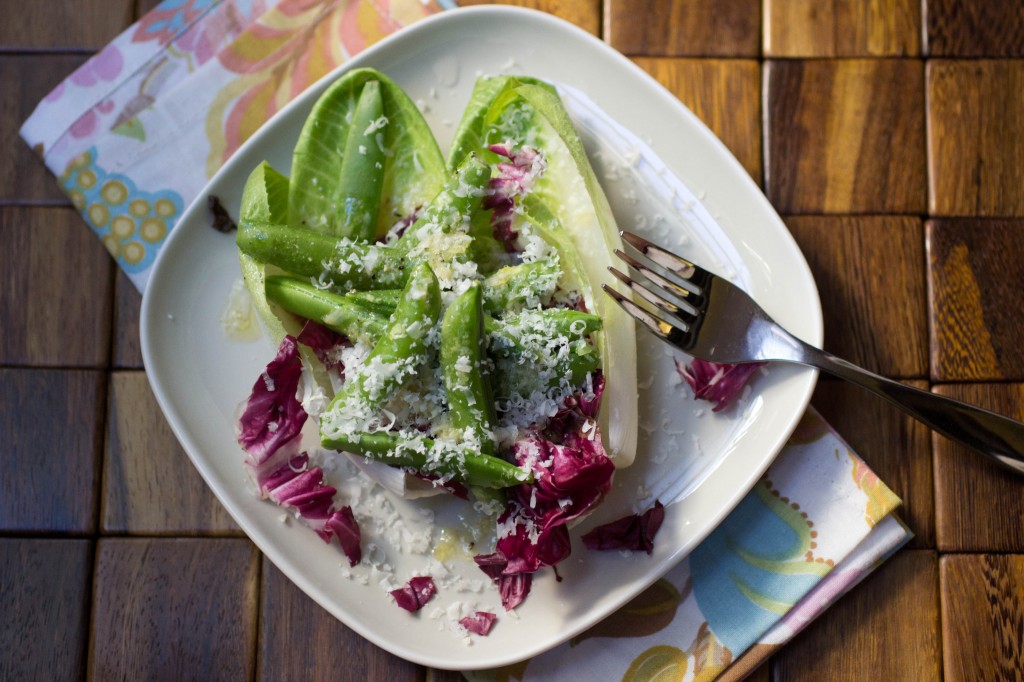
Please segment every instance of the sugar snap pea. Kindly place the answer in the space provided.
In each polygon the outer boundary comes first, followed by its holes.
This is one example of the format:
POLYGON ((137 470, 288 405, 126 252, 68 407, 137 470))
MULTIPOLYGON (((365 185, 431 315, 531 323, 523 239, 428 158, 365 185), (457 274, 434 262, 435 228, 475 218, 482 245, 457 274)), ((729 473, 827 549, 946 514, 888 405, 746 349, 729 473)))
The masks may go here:
POLYGON ((347 297, 316 288, 307 281, 287 276, 273 275, 266 277, 265 286, 267 298, 289 311, 306 319, 315 321, 348 337, 372 344, 384 334, 387 324, 387 317, 372 313, 352 301, 347 297))
POLYGON ((388 246, 355 241, 345 238, 340 239, 309 230, 271 223, 241 220, 235 241, 240 251, 260 262, 274 265, 291 274, 324 279, 345 290, 356 289, 398 288, 405 285, 408 275, 405 259, 388 246))
POLYGON ((397 251, 403 254, 411 253, 432 234, 449 234, 458 230, 468 223, 474 213, 481 210, 482 199, 486 191, 486 186, 490 178, 490 169, 477 155, 473 154, 465 159, 439 193, 423 210, 417 219, 394 244, 397 251))
POLYGON ((537 302, 541 302, 552 294, 557 286, 559 271, 557 259, 545 259, 502 267, 485 279, 483 285, 486 311, 493 314, 500 314, 512 308, 521 306, 525 304, 531 307, 537 302))
MULTIPOLYGON (((549 331, 551 336, 558 335, 576 339, 584 337, 602 329, 601 318, 593 314, 566 308, 549 308, 509 314, 500 319, 486 313, 483 316, 485 333, 508 337, 510 342, 514 341, 515 333, 509 331, 509 327, 516 328, 533 326, 526 319, 539 322, 536 326, 549 331)), ((379 289, 363 291, 350 291, 345 297, 370 311, 386 317, 393 313, 402 292, 396 289, 379 289)))
POLYGON ((397 308, 391 317, 384 333, 373 347, 364 363, 336 394, 328 408, 328 413, 338 410, 340 419, 369 419, 426 360, 428 331, 438 322, 441 304, 439 284, 428 264, 420 263, 412 271, 397 308))
POLYGON ((493 396, 487 378, 481 370, 486 353, 481 291, 478 285, 474 284, 456 298, 447 308, 442 319, 440 347, 440 362, 452 426, 461 433, 471 432, 482 451, 494 451, 494 437, 493 430, 497 422, 493 396))
POLYGON ((325 448, 347 451, 396 466, 410 467, 426 474, 451 475, 467 485, 483 488, 501 488, 533 482, 532 474, 498 457, 473 451, 467 448, 442 444, 429 438, 409 438, 391 433, 363 433, 359 434, 343 434, 321 439, 325 448))
POLYGON ((350 238, 357 241, 371 242, 375 240, 383 184, 385 155, 376 133, 378 122, 384 120, 384 108, 379 81, 374 80, 364 83, 350 122, 341 167, 338 203, 339 216, 335 231, 337 236, 350 238))
POLYGON ((347 293, 346 298, 370 312, 378 314, 387 318, 393 313, 398 304, 401 294, 401 290, 395 289, 380 289, 376 290, 354 290, 347 293))

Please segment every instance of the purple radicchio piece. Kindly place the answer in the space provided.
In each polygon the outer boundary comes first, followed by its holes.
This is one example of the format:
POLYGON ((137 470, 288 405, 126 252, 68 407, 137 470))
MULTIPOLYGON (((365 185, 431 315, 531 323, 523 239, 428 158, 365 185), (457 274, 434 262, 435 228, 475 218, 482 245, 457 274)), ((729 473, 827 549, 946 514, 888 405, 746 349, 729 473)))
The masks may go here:
POLYGON ((645 551, 649 556, 652 552, 654 539, 664 519, 664 506, 657 499, 653 506, 642 514, 633 514, 595 528, 581 537, 587 549, 599 550, 622 549, 636 551, 645 551))
POLYGON ((513 447, 516 463, 534 472, 534 482, 509 489, 509 505, 498 519, 498 536, 495 553, 476 557, 476 562, 485 573, 497 582, 505 609, 514 608, 528 595, 532 574, 544 566, 554 566, 570 555, 570 544, 567 524, 597 506, 610 489, 615 466, 604 450, 595 419, 603 385, 599 377, 590 396, 577 395, 566 400, 565 406, 550 420, 543 433, 517 442, 513 447))
POLYGON ((335 488, 324 483, 322 470, 318 467, 308 468, 308 457, 304 454, 292 458, 285 464, 265 478, 261 486, 261 493, 282 507, 294 509, 300 519, 327 543, 336 536, 343 551, 353 566, 361 560, 361 533, 350 506, 334 507, 335 488))
POLYGON ((342 379, 344 379, 345 366, 339 358, 338 350, 352 345, 348 338, 312 320, 307 320, 297 338, 298 342, 309 347, 328 371, 336 370, 342 379))
POLYGON ((711 362, 695 358, 689 365, 682 364, 679 360, 675 360, 676 370, 685 380, 694 392, 695 399, 707 400, 716 403, 712 410, 718 413, 738 397, 751 376, 763 363, 727 364, 711 362))
POLYGON ((519 234, 512 229, 513 217, 517 198, 527 193, 546 168, 546 161, 539 151, 526 145, 514 150, 510 142, 490 146, 489 150, 509 160, 498 164, 498 174, 489 181, 488 192, 483 202, 484 209, 493 209, 491 222, 493 235, 504 247, 507 253, 516 252, 515 242, 519 234))
POLYGON ((354 565, 361 560, 360 530, 349 507, 334 508, 336 489, 324 483, 322 470, 318 467, 308 467, 308 455, 296 454, 300 441, 300 432, 308 416, 297 397, 302 368, 296 338, 285 336, 276 355, 256 382, 239 420, 238 440, 247 454, 246 462, 262 497, 269 498, 283 508, 294 510, 301 520, 327 543, 336 536, 350 564, 354 565))
POLYGON ((478 635, 485 636, 489 634, 497 617, 494 613, 482 611, 476 611, 474 615, 462 618, 459 622, 467 631, 478 635))
POLYGON ((410 612, 418 611, 436 594, 436 587, 432 578, 428 576, 418 576, 412 578, 402 587, 390 592, 398 606, 410 612))
POLYGON ((296 395, 302 372, 302 366, 295 337, 285 336, 276 355, 255 383, 238 422, 238 441, 247 454, 250 465, 257 467, 263 464, 285 446, 296 444, 301 430, 308 416, 296 395))

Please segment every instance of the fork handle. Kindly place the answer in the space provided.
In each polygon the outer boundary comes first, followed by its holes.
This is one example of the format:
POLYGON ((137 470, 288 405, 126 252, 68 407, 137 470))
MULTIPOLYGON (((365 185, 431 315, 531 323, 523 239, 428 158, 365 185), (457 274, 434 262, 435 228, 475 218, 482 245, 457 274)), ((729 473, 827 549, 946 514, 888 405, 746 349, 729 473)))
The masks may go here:
POLYGON ((880 395, 935 431, 976 451, 991 458, 1017 474, 1024 475, 1024 424, 999 414, 960 401, 908 386, 873 373, 829 353, 808 346, 802 364, 807 364, 880 395))

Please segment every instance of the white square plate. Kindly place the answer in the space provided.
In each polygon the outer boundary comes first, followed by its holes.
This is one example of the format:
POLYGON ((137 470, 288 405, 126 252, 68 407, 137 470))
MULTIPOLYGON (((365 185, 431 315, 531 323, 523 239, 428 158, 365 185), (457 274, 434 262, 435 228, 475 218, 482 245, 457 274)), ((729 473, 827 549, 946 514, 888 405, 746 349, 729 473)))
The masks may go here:
MULTIPOLYGON (((141 332, 145 364, 154 392, 175 433, 212 490, 262 551, 309 595, 362 636, 402 657, 431 667, 468 670, 498 666, 531 657, 583 631, 629 600, 678 562, 717 525, 751 487, 784 444, 807 405, 818 374, 811 370, 776 365, 755 377, 748 395, 737 406, 713 415, 708 403, 696 403, 675 372, 670 350, 642 331, 638 338, 641 433, 636 464, 619 472, 605 505, 573 532, 573 555, 559 567, 562 583, 547 569, 536 576, 531 594, 514 617, 503 613, 496 591, 441 593, 417 615, 396 606, 365 563, 344 578, 342 552, 299 525, 281 523, 282 510, 253 496, 235 438, 234 413, 275 351, 267 339, 247 343, 228 339, 220 320, 232 285, 240 276, 233 236, 211 230, 205 195, 214 193, 235 216, 244 183, 251 169, 264 159, 287 174, 294 142, 317 96, 345 69, 368 66, 384 71, 425 107, 425 116, 445 150, 478 74, 519 73, 570 86, 563 92, 620 224, 684 252, 743 286, 782 324, 811 343, 820 344, 822 321, 816 288, 803 257, 781 220, 738 162, 692 113, 635 65, 591 35, 546 14, 509 7, 475 7, 446 12, 422 21, 371 48, 307 91, 267 124, 232 157, 183 217, 160 252, 143 301, 141 332), (648 507, 656 496, 668 507, 653 555, 587 551, 577 539, 587 528, 648 507), (500 618, 489 637, 458 637, 431 611, 461 604, 497 612, 500 618), (610 117, 589 109, 588 98, 610 117)), ((399 512, 415 517, 418 508, 429 507, 436 515, 434 532, 468 510, 464 502, 446 496, 425 501, 393 501, 399 512)), ((427 557, 386 552, 399 584, 427 563, 427 557)), ((468 557, 448 562, 453 575, 475 580, 484 576, 468 557)))

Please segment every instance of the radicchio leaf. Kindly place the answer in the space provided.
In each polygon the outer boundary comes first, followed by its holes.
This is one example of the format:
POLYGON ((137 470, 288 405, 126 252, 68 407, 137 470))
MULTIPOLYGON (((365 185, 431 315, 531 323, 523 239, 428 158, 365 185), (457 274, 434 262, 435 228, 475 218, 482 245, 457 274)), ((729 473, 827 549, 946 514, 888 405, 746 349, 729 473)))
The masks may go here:
POLYGON ((489 634, 497 617, 494 613, 482 611, 476 611, 474 615, 462 618, 459 622, 468 631, 478 635, 485 636, 489 634))
POLYGON ((515 242, 519 234, 511 228, 517 198, 527 193, 546 169, 546 161, 537 149, 525 145, 514 150, 510 142, 489 146, 490 151, 510 160, 498 164, 498 174, 489 181, 487 196, 483 199, 483 208, 492 210, 492 229, 495 239, 500 242, 508 253, 516 252, 515 242))
POLYGON ((653 550, 653 541, 664 519, 664 506, 656 499, 654 506, 643 513, 630 515, 609 523, 599 526, 582 536, 582 540, 587 549, 598 550, 623 549, 637 551, 644 550, 649 556, 653 550))
POLYGON ((545 566, 554 566, 569 556, 571 550, 567 524, 597 506, 610 489, 614 465, 604 450, 596 422, 589 414, 596 414, 603 382, 598 378, 592 394, 584 398, 579 395, 566 400, 565 405, 549 422, 543 433, 517 442, 513 447, 516 464, 533 471, 534 482, 509 488, 509 505, 498 520, 498 537, 494 554, 474 557, 482 571, 497 582, 504 607, 510 609, 521 603, 529 591, 533 573, 545 566))
POLYGON ((676 371, 687 381, 693 391, 696 399, 704 399, 715 403, 713 411, 717 412, 722 410, 738 397, 744 386, 751 376, 763 363, 727 364, 711 362, 695 358, 689 365, 682 364, 679 360, 675 360, 676 371))
POLYGON ((436 594, 436 586, 432 578, 428 576, 418 576, 410 579, 403 587, 390 592, 398 606, 410 612, 418 611, 436 594))
POLYGON ((296 338, 285 336, 277 354, 257 381, 240 417, 238 440, 247 453, 246 465, 250 470, 262 497, 269 498, 283 508, 294 510, 301 520, 327 543, 336 535, 343 550, 353 566, 361 560, 359 528, 349 507, 334 508, 335 488, 324 483, 323 471, 318 467, 310 468, 307 454, 295 454, 300 441, 299 434, 308 416, 297 397, 297 388, 303 371, 296 338))
POLYGON ((312 320, 307 320, 298 336, 297 341, 311 348, 317 357, 327 370, 337 370, 340 377, 344 379, 345 366, 338 357, 337 349, 352 345, 348 338, 312 320))
POLYGON ((343 551, 353 566, 361 560, 361 534, 351 508, 347 506, 336 509, 332 502, 337 489, 324 483, 322 470, 318 467, 308 468, 308 457, 304 454, 292 458, 285 464, 265 478, 261 485, 261 493, 282 507, 294 509, 302 521, 328 543, 336 536, 343 551))
POLYGON ((250 462, 254 465, 262 464, 299 434, 308 416, 296 395, 302 371, 302 366, 295 337, 286 336, 282 341, 275 358, 269 363, 261 376, 255 383, 238 423, 238 442, 248 454, 250 462))

